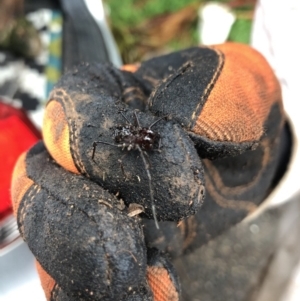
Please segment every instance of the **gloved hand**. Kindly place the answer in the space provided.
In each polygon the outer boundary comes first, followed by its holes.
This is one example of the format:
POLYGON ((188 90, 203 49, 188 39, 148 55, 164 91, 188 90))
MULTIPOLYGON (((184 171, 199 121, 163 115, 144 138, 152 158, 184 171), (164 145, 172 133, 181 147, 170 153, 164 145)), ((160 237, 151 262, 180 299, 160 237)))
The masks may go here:
POLYGON ((280 137, 284 121, 280 90, 277 80, 263 57, 248 46, 236 44, 225 44, 212 47, 197 47, 152 59, 134 67, 119 70, 109 65, 82 65, 63 76, 50 96, 45 115, 43 129, 43 142, 38 143, 27 153, 21 156, 15 168, 12 186, 12 196, 20 232, 35 256, 43 287, 48 300, 179 300, 180 290, 176 274, 165 252, 174 258, 206 242, 243 218, 260 204, 271 189, 277 175, 281 150, 280 137), (153 219, 160 221, 158 230, 153 219))

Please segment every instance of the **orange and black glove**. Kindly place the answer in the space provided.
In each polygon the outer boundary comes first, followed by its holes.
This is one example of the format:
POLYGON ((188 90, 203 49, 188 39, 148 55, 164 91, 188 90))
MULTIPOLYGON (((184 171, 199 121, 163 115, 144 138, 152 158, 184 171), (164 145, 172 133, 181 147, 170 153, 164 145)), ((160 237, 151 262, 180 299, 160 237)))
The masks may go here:
POLYGON ((196 47, 149 60, 138 66, 125 67, 119 70, 109 65, 82 65, 64 76, 51 94, 46 110, 43 128, 43 140, 19 158, 13 177, 12 195, 20 232, 35 256, 43 287, 48 300, 180 300, 180 290, 177 278, 168 255, 174 258, 206 242, 243 218, 260 204, 271 189, 278 174, 282 150, 281 137, 284 119, 279 85, 271 69, 262 56, 247 46, 236 44, 226 44, 212 47, 196 47), (154 220, 159 220, 159 230, 154 220))

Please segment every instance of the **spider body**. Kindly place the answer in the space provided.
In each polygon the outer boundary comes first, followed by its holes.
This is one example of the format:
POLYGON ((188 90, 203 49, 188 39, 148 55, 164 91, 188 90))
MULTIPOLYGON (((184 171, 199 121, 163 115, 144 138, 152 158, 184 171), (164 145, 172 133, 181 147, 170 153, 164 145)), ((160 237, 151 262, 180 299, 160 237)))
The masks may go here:
MULTIPOLYGON (((94 159, 96 148, 98 144, 103 144, 110 145, 116 147, 122 148, 122 150, 127 149, 127 151, 135 150, 139 151, 144 164, 147 175, 149 182, 150 199, 153 216, 157 229, 159 228, 156 216, 153 193, 152 182, 149 163, 146 160, 145 155, 147 155, 147 151, 151 150, 160 149, 160 135, 150 129, 167 115, 153 122, 149 127, 141 127, 136 112, 134 112, 135 120, 137 125, 133 125, 122 112, 120 112, 128 124, 122 126, 118 126, 115 128, 113 136, 116 144, 111 143, 103 141, 94 141, 93 146, 92 159, 94 159)), ((124 168, 121 160, 120 160, 122 172, 125 174, 124 168)))
POLYGON ((139 145, 141 150, 146 151, 152 150, 158 147, 159 143, 160 135, 157 133, 153 132, 150 128, 131 125, 124 126, 120 126, 115 129, 114 137, 115 141, 118 145, 124 149, 126 148, 128 151, 133 150, 137 150, 139 145))

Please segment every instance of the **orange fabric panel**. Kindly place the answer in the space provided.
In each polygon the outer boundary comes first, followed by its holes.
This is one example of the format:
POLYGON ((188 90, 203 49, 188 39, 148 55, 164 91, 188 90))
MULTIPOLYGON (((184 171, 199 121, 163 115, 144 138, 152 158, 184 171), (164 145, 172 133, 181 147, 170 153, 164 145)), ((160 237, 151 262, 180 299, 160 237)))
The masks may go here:
POLYGON ((43 137, 46 147, 51 155, 59 165, 70 171, 74 173, 79 174, 79 172, 75 165, 71 154, 70 145, 69 127, 67 122, 66 117, 64 110, 62 106, 59 102, 53 100, 48 103, 46 108, 43 125, 43 137))
POLYGON ((129 65, 124 65, 119 69, 130 72, 135 72, 139 69, 140 65, 141 64, 127 64, 129 65))
POLYGON ((36 261, 36 266, 41 282, 42 287, 45 293, 46 297, 47 300, 50 301, 51 297, 51 293, 56 283, 54 279, 44 270, 40 264, 36 261))
POLYGON ((228 43, 220 45, 214 46, 213 48, 222 52, 225 58, 224 62, 224 66, 203 108, 193 129, 195 133, 216 141, 244 142, 247 141, 259 140, 263 134, 264 130, 263 126, 273 104, 281 101, 281 92, 279 84, 271 68, 263 56, 252 48, 246 45, 234 43, 228 43))
POLYGON ((23 153, 19 158, 14 168, 13 175, 12 174, 11 195, 13 208, 15 216, 17 216, 17 213, 19 205, 24 195, 28 190, 34 183, 32 180, 27 177, 26 170, 26 163, 25 161, 26 157, 26 153, 23 153))
POLYGON ((147 280, 150 287, 153 293, 154 299, 154 301, 178 301, 179 299, 179 295, 169 275, 167 270, 164 268, 156 266, 148 266, 147 269, 147 280))

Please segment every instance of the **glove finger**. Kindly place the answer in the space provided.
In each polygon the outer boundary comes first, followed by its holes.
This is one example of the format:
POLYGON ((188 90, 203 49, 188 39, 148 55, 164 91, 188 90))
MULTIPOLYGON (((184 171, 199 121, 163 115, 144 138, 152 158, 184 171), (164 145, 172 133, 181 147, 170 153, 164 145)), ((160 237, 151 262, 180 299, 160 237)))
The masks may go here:
POLYGON ((179 280, 173 266, 170 262, 168 258, 159 251, 155 248, 147 250, 147 280, 153 294, 153 301, 177 301, 180 299, 181 291, 179 280))
POLYGON ((153 217, 151 198, 152 192, 158 220, 178 220, 194 213, 201 206, 204 195, 202 166, 193 143, 183 129, 171 121, 162 120, 146 112, 135 112, 122 101, 122 89, 114 77, 122 77, 122 72, 108 66, 96 65, 79 67, 78 72, 69 74, 62 78, 58 86, 52 93, 46 111, 43 129, 44 140, 48 150, 55 160, 66 169, 84 174, 112 193, 117 194, 127 203, 137 203, 143 206, 147 217, 153 217), (155 148, 141 152, 136 149, 129 151, 128 144, 122 149, 115 139, 115 131, 121 128, 123 132, 138 122, 141 124, 141 128, 151 129, 155 137, 160 137, 160 147, 155 148))
POLYGON ((134 293, 149 292, 149 288, 145 279, 146 271, 146 253, 143 234, 137 218, 130 218, 126 211, 122 211, 120 201, 96 184, 91 182, 82 176, 69 173, 57 165, 48 155, 42 143, 38 143, 27 154, 22 156, 18 162, 13 176, 12 195, 20 233, 42 267, 51 278, 46 275, 44 283, 52 284, 51 277, 61 289, 70 296, 85 298, 89 300, 120 300, 134 293))
MULTIPOLYGON (((228 43, 212 47, 202 47, 189 49, 176 54, 172 54, 152 60, 151 65, 156 67, 164 61, 171 71, 162 75, 167 77, 156 86, 154 93, 150 97, 149 102, 150 110, 164 114, 169 114, 188 131, 191 137, 197 145, 198 151, 201 157, 214 158, 230 155, 236 155, 246 150, 256 148, 265 131, 266 120, 277 119, 277 127, 283 126, 283 107, 282 107, 280 86, 271 68, 264 58, 255 50, 245 45, 232 43, 228 43)), ((145 77, 151 76, 153 69, 146 71, 150 64, 150 60, 135 73, 140 73, 145 77)))
POLYGON ((55 280, 47 273, 39 263, 40 262, 36 261, 36 267, 39 277, 40 277, 41 285, 44 291, 46 299, 48 301, 55 299, 53 296, 54 294, 55 286, 57 285, 55 280))
POLYGON ((160 229, 156 232, 154 222, 150 220, 143 220, 145 240, 149 247, 154 247, 167 252, 173 257, 177 257, 186 252, 201 246, 222 233, 235 224, 239 222, 248 215, 255 211, 271 192, 285 171, 290 143, 290 131, 285 130, 276 134, 276 131, 272 133, 273 129, 269 127, 256 150, 244 152, 243 154, 233 157, 220 158, 212 161, 207 159, 202 160, 205 172, 206 196, 202 208, 194 215, 182 221, 178 227, 175 223, 169 222, 164 222, 159 224, 160 229))
MULTIPOLYGON (((147 249, 147 265, 146 278, 152 293, 143 292, 144 294, 137 295, 136 292, 128 296, 125 301, 151 301, 149 300, 158 301, 178 301, 181 294, 181 289, 177 275, 172 265, 167 258, 156 249, 147 249)), ((37 269, 41 280, 42 286, 46 294, 47 300, 56 301, 61 300, 71 301, 71 299, 62 289, 49 274, 46 273, 39 263, 37 263, 37 269)), ((78 300, 75 297, 74 300, 78 300)))
POLYGON ((200 157, 209 159, 203 159, 206 194, 206 198, 201 210, 191 217, 183 221, 178 228, 172 223, 166 222, 160 224, 160 230, 155 232, 152 221, 145 221, 145 234, 147 244, 169 252, 174 257, 178 256, 184 252, 202 245, 240 221, 258 207, 274 187, 274 181, 280 174, 282 156, 287 156, 281 151, 288 147, 285 142, 286 133, 282 131, 285 118, 282 108, 282 103, 279 84, 274 74, 264 58, 254 50, 244 45, 232 44, 225 44, 197 51, 203 53, 198 65, 193 65, 185 70, 179 69, 158 87, 151 97, 152 101, 151 110, 167 113, 174 114, 174 118, 183 124, 190 136, 195 142, 200 157), (201 73, 207 74, 202 62, 207 55, 207 51, 220 53, 220 67, 216 67, 212 64, 205 67, 215 70, 215 75, 211 76, 209 84, 202 87, 195 84, 195 78, 202 83, 201 73), (193 120, 193 110, 178 113, 180 106, 186 106, 185 102, 196 108, 197 104, 190 100, 188 90, 193 90, 194 95, 205 95, 203 106, 196 111, 194 124, 186 122, 193 120), (179 95, 188 95, 180 98, 179 95), (247 148, 252 150, 244 152, 247 148))
MULTIPOLYGON (((52 277, 47 274, 43 268, 37 262, 37 267, 38 273, 40 277, 42 286, 45 292, 46 299, 50 301, 66 301, 91 300, 95 300, 92 295, 89 299, 79 296, 73 296, 65 292, 55 281, 52 277)), ((131 292, 127 292, 125 299, 121 300, 128 301, 160 301, 162 300, 153 299, 153 293, 147 289, 143 289, 139 293, 135 291, 131 292)), ((112 298, 108 299, 106 298, 100 300, 110 300, 108 301, 115 300, 113 296, 112 298)), ((170 301, 173 299, 165 299, 170 301)))
POLYGON ((286 167, 286 160, 289 156, 286 151, 289 147, 289 132, 285 131, 274 137, 268 130, 266 135, 257 149, 253 151, 246 152, 235 157, 222 158, 211 161, 207 159, 203 160, 205 172, 206 194, 205 201, 201 209, 195 215, 188 218, 181 222, 178 227, 175 223, 169 222, 164 222, 159 224, 160 229, 156 232, 154 222, 150 220, 143 220, 144 226, 145 241, 149 247, 154 247, 167 252, 173 257, 177 257, 186 252, 201 246, 222 233, 254 211, 266 198, 270 193, 284 172, 286 167))

